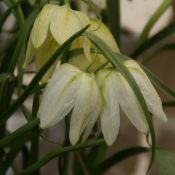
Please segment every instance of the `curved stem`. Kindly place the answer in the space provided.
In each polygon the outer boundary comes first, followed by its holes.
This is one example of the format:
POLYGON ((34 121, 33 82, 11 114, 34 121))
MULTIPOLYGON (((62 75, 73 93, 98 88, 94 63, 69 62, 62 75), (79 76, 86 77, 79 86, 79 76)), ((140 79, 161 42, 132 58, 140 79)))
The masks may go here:
POLYGON ((60 155, 65 154, 65 153, 81 149, 93 146, 97 146, 101 144, 104 144, 104 140, 102 139, 98 139, 100 140, 95 140, 87 142, 88 143, 83 143, 75 145, 76 146, 69 146, 57 149, 57 150, 52 151, 46 155, 38 161, 26 169, 21 172, 16 174, 17 175, 29 175, 33 172, 41 167, 54 158, 59 156, 60 155))

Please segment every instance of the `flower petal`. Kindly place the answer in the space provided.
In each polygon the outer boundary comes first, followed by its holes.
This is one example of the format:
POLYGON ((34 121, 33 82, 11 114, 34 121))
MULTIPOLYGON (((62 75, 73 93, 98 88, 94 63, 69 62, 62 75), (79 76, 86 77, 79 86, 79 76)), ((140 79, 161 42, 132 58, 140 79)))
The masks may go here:
POLYGON ((26 56, 25 61, 23 67, 23 68, 27 68, 25 67, 28 66, 32 61, 34 57, 36 52, 35 48, 34 48, 30 38, 29 39, 27 47, 26 56))
POLYGON ((100 113, 102 109, 102 100, 101 95, 99 89, 99 88, 96 83, 95 78, 93 78, 92 88, 92 92, 91 111, 89 115, 87 124, 85 123, 86 124, 82 127, 81 131, 83 132, 84 131, 82 139, 83 142, 86 141, 92 130, 95 124, 95 123, 100 115, 100 113), (84 130, 85 127, 85 132, 84 130))
POLYGON ((167 119, 165 113, 163 112, 161 99, 160 98, 158 94, 150 81, 145 73, 141 68, 137 62, 130 60, 128 61, 126 61, 125 64, 129 69, 129 70, 135 79, 145 99, 146 103, 148 106, 148 108, 153 115, 157 117, 161 120, 163 121, 167 121, 167 119))
POLYGON ((88 121, 88 118, 93 106, 92 101, 93 103, 92 89, 92 85, 93 81, 92 77, 85 73, 82 73, 81 78, 81 82, 79 87, 78 88, 77 96, 75 101, 75 105, 72 113, 70 125, 70 129, 69 136, 71 144, 73 145, 77 143, 80 137, 81 133, 81 129, 84 124, 88 121))
POLYGON ((73 108, 77 91, 80 83, 80 77, 81 71, 80 71, 73 66, 72 66, 68 64, 63 65, 57 68, 50 80, 43 95, 43 96, 38 113, 38 117, 40 118, 40 127, 43 128, 47 128, 55 124, 64 118, 70 111, 73 108))
POLYGON ((127 116, 133 125, 140 131, 146 134, 147 134, 149 129, 148 130, 148 125, 144 114, 138 101, 132 89, 126 80, 121 74, 120 72, 114 71, 116 77, 115 80, 116 81, 115 84, 117 84, 117 88, 116 91, 119 103, 123 111, 127 116))
POLYGON ((84 13, 73 10, 70 8, 69 4, 67 4, 65 5, 60 7, 59 10, 54 13, 51 24, 50 29, 53 36, 58 43, 61 44, 64 42, 71 36, 75 33, 79 31, 82 28, 89 24, 89 20, 87 16, 84 13))
MULTIPOLYGON (((49 59, 59 47, 59 46, 50 33, 51 32, 49 32, 45 42, 44 43, 40 48, 38 48, 36 55, 36 69, 39 70, 49 59)), ((47 82, 48 78, 49 79, 53 72, 57 63, 56 61, 53 66, 49 69, 42 79, 41 82, 43 83, 47 82)))
POLYGON ((115 79, 117 77, 112 73, 108 71, 102 70, 97 74, 97 79, 100 78, 101 86, 101 90, 104 100, 104 104, 103 109, 101 115, 101 124, 102 132, 104 136, 105 140, 108 145, 112 145, 117 137, 118 135, 120 124, 120 119, 119 104, 117 94, 116 92, 118 84, 115 79), (100 74, 103 74, 101 78, 100 75, 100 74), (104 78, 105 79, 101 80, 103 76, 104 78), (106 77, 104 77, 104 74, 106 74, 106 77), (107 73, 104 73, 105 72, 107 73))
POLYGON ((49 27, 51 20, 54 17, 52 17, 56 10, 57 11, 58 11, 60 7, 58 5, 48 4, 46 5, 45 5, 36 19, 33 26, 31 33, 31 38, 33 45, 35 48, 39 48, 43 43, 46 40, 49 29, 49 27))

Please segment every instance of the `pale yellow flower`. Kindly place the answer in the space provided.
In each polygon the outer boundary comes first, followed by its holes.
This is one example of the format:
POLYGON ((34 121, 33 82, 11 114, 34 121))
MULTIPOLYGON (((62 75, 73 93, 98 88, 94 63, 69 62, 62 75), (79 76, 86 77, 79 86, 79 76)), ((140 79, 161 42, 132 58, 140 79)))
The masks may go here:
MULTIPOLYGON (((47 61, 50 57, 59 47, 62 44, 71 36, 87 25, 89 24, 89 19, 85 14, 78 11, 72 10, 68 4, 61 6, 50 4, 46 4, 43 8, 38 16, 35 21, 32 29, 31 32, 27 48, 26 59, 24 65, 25 68, 33 59, 35 56, 36 62, 36 66, 37 70, 41 68, 47 61)), ((54 69, 56 64, 52 66, 52 67, 47 73, 43 79, 44 82, 47 81, 54 69)))

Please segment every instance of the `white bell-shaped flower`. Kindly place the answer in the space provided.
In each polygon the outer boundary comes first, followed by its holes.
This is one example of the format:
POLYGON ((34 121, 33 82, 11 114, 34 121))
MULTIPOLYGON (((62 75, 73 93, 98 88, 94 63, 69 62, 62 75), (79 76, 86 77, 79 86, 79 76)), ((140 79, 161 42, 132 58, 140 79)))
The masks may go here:
POLYGON ((104 102, 104 104, 101 115, 101 125, 103 134, 106 141, 108 145, 111 145, 115 140, 119 132, 120 120, 119 106, 120 106, 122 110, 126 115, 133 125, 140 131, 146 134, 149 130, 147 122, 145 116, 139 103, 132 89, 125 78, 121 75, 121 73, 115 70, 105 69, 103 69, 97 72, 97 81, 100 87, 103 96, 104 102))
POLYGON ((93 74, 85 73, 81 71, 77 68, 72 65, 68 64, 64 64, 58 67, 57 67, 51 78, 48 83, 41 102, 38 113, 38 117, 40 118, 40 128, 47 128, 54 125, 65 117, 69 113, 72 111, 70 126, 70 131, 69 138, 70 136, 70 141, 73 145, 77 143, 79 139, 83 132, 86 138, 88 137, 100 113, 102 104, 101 99, 100 93, 95 80, 95 76, 93 74))
POLYGON ((125 64, 136 81, 143 95, 149 110, 154 116, 159 118, 159 119, 163 121, 167 121, 166 115, 165 114, 162 108, 162 104, 161 100, 159 96, 149 79, 145 73, 136 61, 132 60, 127 60, 129 61, 125 61, 125 64))

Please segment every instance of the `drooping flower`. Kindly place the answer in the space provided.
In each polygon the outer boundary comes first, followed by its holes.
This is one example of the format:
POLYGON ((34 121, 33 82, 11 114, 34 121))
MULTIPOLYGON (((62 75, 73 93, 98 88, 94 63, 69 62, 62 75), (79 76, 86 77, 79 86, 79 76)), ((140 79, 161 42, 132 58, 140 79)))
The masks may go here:
POLYGON ((161 99, 160 98, 152 84, 149 79, 145 73, 139 65, 138 63, 132 60, 127 60, 129 61, 125 61, 125 64, 136 81, 142 93, 147 104, 149 110, 153 115, 157 117, 161 120, 163 121, 167 121, 167 119, 165 113, 163 112, 161 99))
MULTIPOLYGON (((62 44, 72 35, 77 32, 84 27, 89 24, 89 19, 84 13, 77 11, 71 9, 68 3, 63 6, 61 6, 50 4, 46 4, 43 8, 38 16, 35 21, 31 32, 27 48, 26 59, 24 65, 25 68, 33 59, 35 56, 36 62, 36 67, 38 71, 47 61, 50 57, 59 47, 62 44)), ((54 69, 56 65, 56 64, 52 66, 52 67, 47 73, 43 79, 44 82, 47 81, 54 69)))
MULTIPOLYGON (((97 74, 97 80, 104 100, 104 104, 100 115, 102 132, 106 141, 108 145, 111 145, 115 140, 117 136, 119 131, 120 122, 120 118, 119 105, 122 110, 126 115, 131 122, 137 129, 143 133, 147 134, 149 130, 146 118, 140 105, 132 89, 126 79, 122 75, 121 73, 114 69, 109 69, 101 69, 97 74)), ((144 72, 138 64, 135 61, 129 60, 125 62, 125 63, 132 75, 136 81, 142 93, 147 105, 149 110, 153 115, 157 117, 163 121, 167 121, 166 116, 163 111, 161 102, 160 98, 154 88, 150 81, 144 72)))
POLYGON ((74 66, 69 64, 62 64, 61 66, 57 67, 50 80, 49 81, 44 93, 43 96, 38 113, 38 117, 40 118, 40 128, 47 128, 54 125, 65 117, 69 113, 72 111, 70 126, 70 131, 69 138, 70 136, 70 141, 73 145, 77 143, 79 139, 84 131, 84 140, 88 137, 97 119, 101 110, 101 106, 102 102, 100 93, 96 83, 94 74, 85 73, 78 69, 74 66), (87 127, 88 124, 88 129, 87 127))
POLYGON ((144 133, 148 133, 148 127, 144 114, 138 101, 134 93, 128 83, 125 79, 121 74, 121 73, 115 70, 105 69, 101 69, 97 74, 97 80, 101 90, 101 92, 104 98, 104 104, 103 109, 101 114, 101 122, 102 132, 106 141, 108 145, 111 145, 115 140, 118 134, 120 123, 120 118, 119 105, 128 118, 135 127, 140 131, 144 133))

